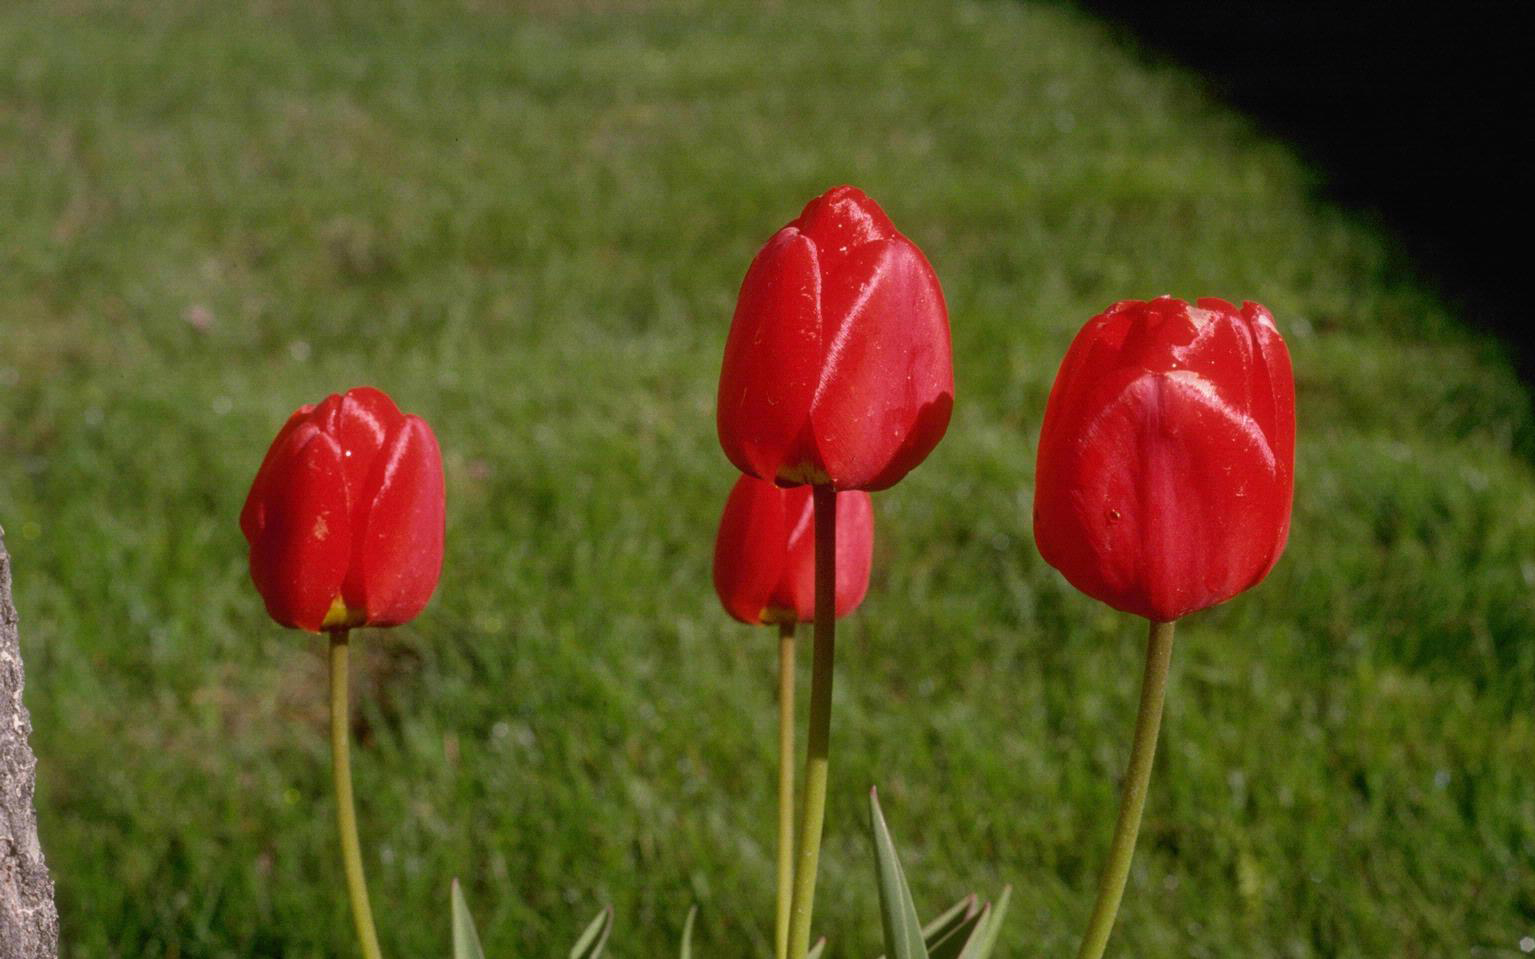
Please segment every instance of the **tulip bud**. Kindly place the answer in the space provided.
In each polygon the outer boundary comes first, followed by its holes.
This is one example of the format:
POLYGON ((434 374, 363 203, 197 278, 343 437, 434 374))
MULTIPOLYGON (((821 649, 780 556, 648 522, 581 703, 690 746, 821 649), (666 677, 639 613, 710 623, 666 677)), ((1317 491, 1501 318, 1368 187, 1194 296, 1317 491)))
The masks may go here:
POLYGON ((1239 310, 1219 299, 1202 299, 1193 307, 1166 296, 1148 302, 1122 301, 1088 323, 1076 337, 1062 363, 1049 398, 1039 442, 1033 527, 1040 554, 1078 589, 1118 609, 1164 623, 1222 602, 1260 582, 1278 560, 1288 537, 1293 486, 1294 390, 1289 354, 1268 310, 1250 301, 1239 310))
MULTIPOLYGON (((742 476, 730 492, 721 520, 714 557, 714 583, 725 610, 740 621, 753 624, 811 622, 814 617, 814 574, 815 540, 811 489, 802 486, 785 489, 750 476, 742 476)), ((870 496, 861 490, 837 494, 835 615, 840 618, 859 606, 867 591, 873 551, 873 514, 870 496)))
POLYGON ((430 427, 419 416, 403 415, 384 393, 368 386, 296 410, 274 440, 257 474, 239 520, 249 546, 250 574, 272 617, 282 625, 313 631, 395 625, 408 621, 425 607, 437 584, 442 562, 445 520, 443 467, 439 447, 430 427))
POLYGON ((717 428, 726 455, 742 472, 786 485, 827 484, 839 489, 879 490, 891 486, 925 458, 945 433, 954 397, 948 317, 938 279, 919 249, 895 229, 881 209, 858 189, 843 186, 816 198, 757 254, 744 279, 726 346, 717 401, 717 428))

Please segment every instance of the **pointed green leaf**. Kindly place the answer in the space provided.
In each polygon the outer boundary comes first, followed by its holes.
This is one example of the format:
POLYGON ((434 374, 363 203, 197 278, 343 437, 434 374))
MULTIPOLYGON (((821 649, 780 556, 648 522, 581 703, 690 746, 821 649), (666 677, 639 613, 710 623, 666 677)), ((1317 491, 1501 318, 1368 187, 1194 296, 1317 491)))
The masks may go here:
POLYGON ((827 942, 826 938, 823 936, 813 945, 806 955, 806 959, 820 959, 825 949, 827 942))
POLYGON ((611 907, 605 907, 589 924, 569 953, 569 959, 598 959, 601 955, 612 929, 613 915, 611 907))
POLYGON ((966 916, 960 924, 954 927, 942 938, 930 944, 929 951, 930 959, 959 959, 972 942, 978 942, 990 911, 989 903, 978 911, 966 916))
POLYGON ((997 941, 1000 931, 1001 924, 1008 908, 1012 890, 1011 885, 1006 885, 994 906, 988 903, 989 915, 973 938, 974 940, 961 955, 961 959, 988 959, 997 941))
MULTIPOLYGON (((931 956, 934 945, 944 939, 957 927, 976 914, 979 910, 976 894, 970 893, 923 927, 923 938, 931 956)), ((882 954, 878 959, 886 959, 882 954)))
POLYGON ((870 790, 870 826, 875 855, 886 952, 890 959, 929 959, 920 922, 895 849, 879 805, 876 790, 870 790))
POLYGON ((955 928, 977 912, 977 896, 972 892, 923 927, 923 937, 930 950, 934 944, 942 940, 955 928))
POLYGON ((451 885, 451 915, 453 950, 453 959, 484 959, 484 954, 479 938, 459 882, 455 877, 451 885))
POLYGON ((691 959, 691 940, 698 909, 696 904, 690 908, 685 921, 680 952, 680 959, 691 959))

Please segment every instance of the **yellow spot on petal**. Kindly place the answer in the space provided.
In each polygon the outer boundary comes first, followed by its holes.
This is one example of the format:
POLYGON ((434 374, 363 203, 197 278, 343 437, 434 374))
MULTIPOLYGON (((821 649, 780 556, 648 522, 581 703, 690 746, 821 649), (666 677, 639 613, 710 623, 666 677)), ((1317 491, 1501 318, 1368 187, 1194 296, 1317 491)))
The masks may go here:
POLYGON ((321 625, 321 631, 330 631, 355 628, 364 624, 365 618, 363 611, 352 611, 345 603, 339 594, 334 600, 321 625))

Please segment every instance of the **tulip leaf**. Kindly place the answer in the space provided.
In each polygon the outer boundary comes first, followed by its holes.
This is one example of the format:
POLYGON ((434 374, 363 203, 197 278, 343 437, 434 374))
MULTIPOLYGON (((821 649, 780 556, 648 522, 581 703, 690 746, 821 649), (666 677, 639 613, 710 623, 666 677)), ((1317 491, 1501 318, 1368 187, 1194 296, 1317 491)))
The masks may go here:
POLYGON ((977 943, 984 932, 984 927, 991 911, 988 904, 980 909, 964 917, 962 921, 950 929, 940 939, 928 941, 930 959, 959 959, 972 943, 977 943))
MULTIPOLYGON (((972 893, 962 899, 923 926, 922 932, 924 941, 931 953, 934 945, 942 940, 953 930, 980 911, 976 895, 972 893)), ((886 959, 882 954, 878 959, 886 959)))
POLYGON ((597 959, 601 956, 613 926, 613 913, 611 907, 605 907, 589 924, 568 954, 569 959, 597 959))
POLYGON ((451 885, 451 915, 453 950, 453 959, 485 959, 480 940, 459 882, 455 877, 451 885))
POLYGON ((923 937, 930 949, 936 943, 942 940, 955 928, 977 913, 977 896, 972 892, 923 927, 923 937))
POLYGON ((921 925, 893 843, 879 805, 876 791, 870 790, 870 828, 874 848, 886 954, 891 959, 929 959, 921 925))
POLYGON ((691 941, 698 908, 696 904, 690 908, 685 921, 680 948, 680 959, 691 959, 691 941))
POLYGON ((988 959, 999 937, 1001 924, 1008 907, 1013 887, 1009 885, 1004 887, 995 905, 987 904, 989 914, 962 953, 959 959, 988 959))
POLYGON ((827 942, 826 938, 823 936, 810 948, 806 955, 806 959, 820 959, 825 949, 827 942))

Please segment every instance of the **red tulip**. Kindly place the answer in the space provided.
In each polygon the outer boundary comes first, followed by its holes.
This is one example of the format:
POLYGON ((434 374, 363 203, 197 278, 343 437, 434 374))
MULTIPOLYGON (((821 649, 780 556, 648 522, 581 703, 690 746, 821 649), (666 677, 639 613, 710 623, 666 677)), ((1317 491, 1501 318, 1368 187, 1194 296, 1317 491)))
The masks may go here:
POLYGON ((272 617, 282 625, 315 631, 401 624, 417 615, 430 599, 440 574, 444 536, 444 480, 440 449, 430 428, 419 416, 403 415, 385 393, 365 386, 297 410, 278 434, 257 474, 239 520, 248 544, 251 576, 272 617))
POLYGON ((920 250, 894 228, 881 209, 858 189, 839 186, 811 202, 798 218, 779 231, 756 256, 744 279, 726 346, 717 402, 717 429, 727 457, 743 472, 785 485, 828 484, 838 489, 881 489, 893 485, 928 455, 946 431, 954 397, 948 317, 938 280, 920 250))
MULTIPOLYGON (((714 583, 726 612, 745 623, 810 622, 814 617, 814 527, 811 490, 804 486, 787 489, 749 476, 741 476, 730 493, 721 520, 714 557, 714 583)), ((870 496, 861 490, 837 494, 835 616, 842 617, 857 607, 866 594, 872 562, 873 538, 873 514, 870 496)))
POLYGON ((1289 354, 1268 310, 1250 301, 1239 310, 1219 299, 1200 299, 1195 308, 1166 296, 1150 302, 1120 302, 1088 323, 1072 343, 1051 390, 1039 443, 1034 510, 1034 532, 1041 555, 1078 589, 1118 609, 1164 623, 1224 601, 1260 582, 1278 560, 1288 537, 1293 485, 1294 391, 1289 354))

